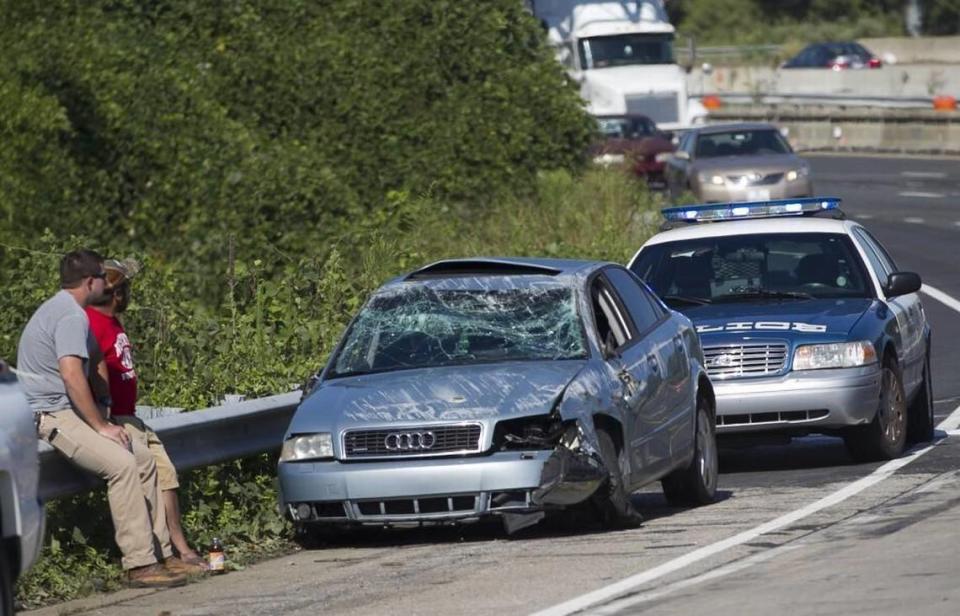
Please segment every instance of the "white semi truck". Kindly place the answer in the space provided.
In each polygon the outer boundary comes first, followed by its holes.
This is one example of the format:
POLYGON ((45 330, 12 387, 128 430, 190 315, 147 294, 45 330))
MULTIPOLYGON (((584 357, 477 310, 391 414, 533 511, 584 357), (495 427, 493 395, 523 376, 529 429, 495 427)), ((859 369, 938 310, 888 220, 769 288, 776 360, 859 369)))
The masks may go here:
POLYGON ((685 71, 676 63, 673 50, 675 30, 668 20, 663 0, 618 1, 600 0, 527 0, 530 10, 547 30, 549 40, 556 50, 558 58, 573 79, 580 84, 581 94, 588 104, 588 111, 595 116, 645 115, 668 131, 704 122, 707 110, 696 100, 688 97, 685 71))

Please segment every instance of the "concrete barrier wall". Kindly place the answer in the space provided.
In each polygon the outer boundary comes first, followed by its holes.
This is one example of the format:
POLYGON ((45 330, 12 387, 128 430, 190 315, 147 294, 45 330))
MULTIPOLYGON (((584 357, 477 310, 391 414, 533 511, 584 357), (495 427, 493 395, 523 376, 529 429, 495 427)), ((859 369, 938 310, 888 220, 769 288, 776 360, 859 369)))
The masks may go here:
POLYGON ((898 64, 913 63, 960 63, 960 36, 944 36, 942 37, 923 37, 911 38, 899 37, 877 38, 863 38, 858 41, 879 57, 883 57, 887 54, 893 54, 896 58, 898 64))
POLYGON ((792 108, 788 106, 729 106, 710 114, 711 122, 753 121, 771 121, 782 129, 793 146, 799 151, 848 151, 947 154, 960 154, 960 114, 912 110, 908 111, 868 109, 859 110, 819 107, 792 108))

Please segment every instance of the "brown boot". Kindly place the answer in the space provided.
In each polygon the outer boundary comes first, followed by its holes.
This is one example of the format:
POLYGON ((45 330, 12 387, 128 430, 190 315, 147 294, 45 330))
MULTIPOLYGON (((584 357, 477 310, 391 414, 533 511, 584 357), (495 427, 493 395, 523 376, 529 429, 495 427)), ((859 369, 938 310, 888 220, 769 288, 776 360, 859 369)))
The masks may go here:
POLYGON ((166 588, 180 586, 184 585, 187 580, 184 574, 171 571, 159 563, 155 563, 150 565, 134 568, 127 571, 127 582, 129 586, 140 588, 166 588))
POLYGON ((174 555, 165 559, 163 563, 166 568, 173 573, 185 575, 191 577, 201 575, 206 573, 206 568, 199 564, 188 563, 174 555))

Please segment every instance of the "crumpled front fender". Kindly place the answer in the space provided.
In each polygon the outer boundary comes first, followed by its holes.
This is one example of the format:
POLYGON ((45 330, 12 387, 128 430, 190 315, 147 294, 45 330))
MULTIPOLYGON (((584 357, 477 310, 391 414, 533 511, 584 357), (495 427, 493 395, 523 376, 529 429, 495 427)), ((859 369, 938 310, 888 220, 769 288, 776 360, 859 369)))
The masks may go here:
POLYGON ((580 422, 576 421, 568 426, 553 452, 544 465, 541 476, 540 487, 533 492, 531 499, 538 505, 568 506, 582 502, 594 494, 609 473, 602 463, 597 446, 586 437, 580 422))

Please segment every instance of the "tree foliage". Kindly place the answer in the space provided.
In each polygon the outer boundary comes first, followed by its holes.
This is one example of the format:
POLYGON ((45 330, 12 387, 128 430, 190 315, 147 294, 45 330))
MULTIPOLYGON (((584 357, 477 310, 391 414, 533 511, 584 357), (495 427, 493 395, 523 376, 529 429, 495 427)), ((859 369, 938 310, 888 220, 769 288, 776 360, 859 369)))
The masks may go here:
MULTIPOLYGON (((699 41, 712 44, 781 43, 804 43, 816 40, 841 40, 869 36, 898 36, 904 34, 906 0, 671 0, 666 4, 672 20, 683 33, 696 36, 699 41)), ((919 4, 922 12, 924 34, 960 34, 960 2, 956 0, 921 0, 919 4)))
POLYGON ((0 237, 4 243, 47 229, 60 238, 78 232, 108 244, 147 252, 159 259, 189 264, 198 273, 188 286, 202 291, 213 273, 204 264, 224 258, 232 236, 234 253, 276 263, 277 254, 262 254, 267 243, 286 255, 313 252, 337 239, 355 219, 384 206, 391 191, 430 195, 475 209, 506 195, 530 191, 539 169, 579 168, 592 130, 578 97, 545 46, 538 24, 513 0, 467 3, 451 0, 413 0, 388 6, 357 0, 241 0, 234 2, 106 0, 95 2, 9 2, 3 4, 5 30, 16 35, 0 37, 0 129, 6 147, 0 157, 0 215, 5 222, 0 237))

